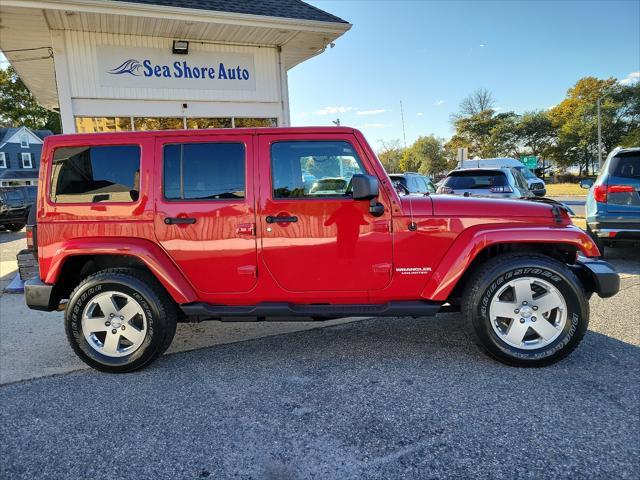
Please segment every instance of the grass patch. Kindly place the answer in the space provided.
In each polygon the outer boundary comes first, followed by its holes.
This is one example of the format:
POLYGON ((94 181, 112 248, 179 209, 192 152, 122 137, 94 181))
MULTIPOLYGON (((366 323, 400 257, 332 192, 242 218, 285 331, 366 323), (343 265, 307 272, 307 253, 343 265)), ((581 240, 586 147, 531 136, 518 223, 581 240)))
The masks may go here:
POLYGON ((558 184, 546 184, 547 196, 569 195, 574 196, 586 196, 588 190, 581 188, 579 184, 567 183, 562 183, 558 184))

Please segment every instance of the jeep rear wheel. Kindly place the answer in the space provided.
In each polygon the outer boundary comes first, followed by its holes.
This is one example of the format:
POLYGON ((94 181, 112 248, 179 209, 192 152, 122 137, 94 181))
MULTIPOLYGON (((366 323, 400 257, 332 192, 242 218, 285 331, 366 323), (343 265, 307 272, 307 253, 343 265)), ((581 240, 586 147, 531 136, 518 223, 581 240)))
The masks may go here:
POLYGON ((144 367, 165 351, 171 343, 176 330, 177 318, 176 307, 157 280, 149 274, 132 269, 108 269, 85 278, 72 293, 66 310, 65 325, 67 336, 76 354, 86 363, 96 369, 109 372, 128 372, 144 367))
POLYGON ((504 363, 515 366, 534 367, 552 364, 567 356, 580 342, 588 326, 589 306, 580 282, 567 266, 549 257, 535 254, 511 254, 496 258, 481 266, 467 285, 463 301, 463 313, 467 330, 474 341, 490 356, 504 363))

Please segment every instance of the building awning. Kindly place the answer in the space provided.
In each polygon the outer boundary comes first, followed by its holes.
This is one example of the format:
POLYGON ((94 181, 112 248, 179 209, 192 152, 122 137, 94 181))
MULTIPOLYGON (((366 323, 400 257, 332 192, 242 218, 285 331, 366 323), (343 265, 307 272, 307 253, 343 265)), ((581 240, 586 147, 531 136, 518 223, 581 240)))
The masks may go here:
POLYGON ((51 35, 51 30, 68 30, 103 33, 136 35, 218 43, 277 47, 281 47, 281 59, 286 70, 320 53, 337 38, 352 27, 348 22, 298 0, 68 0, 3 0, 0 4, 0 48, 39 102, 47 108, 58 108, 58 101, 51 35))

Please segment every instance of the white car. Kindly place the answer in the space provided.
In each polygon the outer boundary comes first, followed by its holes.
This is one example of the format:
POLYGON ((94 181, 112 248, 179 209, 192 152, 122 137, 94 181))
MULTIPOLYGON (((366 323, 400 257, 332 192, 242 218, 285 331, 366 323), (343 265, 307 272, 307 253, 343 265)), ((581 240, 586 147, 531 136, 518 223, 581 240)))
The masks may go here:
POLYGON ((503 158, 477 159, 471 160, 467 160, 463 162, 462 168, 500 168, 507 167, 516 169, 521 173, 528 185, 531 192, 537 196, 544 196, 546 193, 546 187, 545 182, 528 169, 522 162, 514 158, 508 158, 503 158))
POLYGON ((534 197, 521 173, 516 168, 471 168, 467 169, 457 169, 450 172, 439 187, 436 193, 472 196, 479 196, 509 198, 521 199, 534 197))

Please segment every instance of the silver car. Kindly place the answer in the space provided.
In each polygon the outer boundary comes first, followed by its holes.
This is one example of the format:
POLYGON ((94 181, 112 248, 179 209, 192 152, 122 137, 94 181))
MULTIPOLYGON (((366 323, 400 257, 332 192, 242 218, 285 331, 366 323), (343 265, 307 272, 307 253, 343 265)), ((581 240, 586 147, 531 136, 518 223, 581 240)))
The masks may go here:
POLYGON ((522 174, 516 168, 504 167, 502 168, 481 168, 459 169, 450 172, 438 188, 437 193, 507 198, 530 198, 534 196, 522 174))

